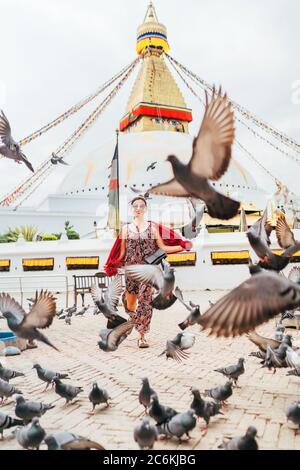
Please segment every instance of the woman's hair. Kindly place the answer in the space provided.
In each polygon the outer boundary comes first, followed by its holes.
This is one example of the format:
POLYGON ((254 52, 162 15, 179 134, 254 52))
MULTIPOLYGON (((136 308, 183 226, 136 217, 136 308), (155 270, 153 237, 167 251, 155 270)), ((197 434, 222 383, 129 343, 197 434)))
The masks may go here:
POLYGON ((145 197, 143 196, 137 196, 133 198, 130 203, 132 207, 134 203, 135 202, 139 200, 142 200, 145 204, 146 208, 147 206, 147 201, 145 197))

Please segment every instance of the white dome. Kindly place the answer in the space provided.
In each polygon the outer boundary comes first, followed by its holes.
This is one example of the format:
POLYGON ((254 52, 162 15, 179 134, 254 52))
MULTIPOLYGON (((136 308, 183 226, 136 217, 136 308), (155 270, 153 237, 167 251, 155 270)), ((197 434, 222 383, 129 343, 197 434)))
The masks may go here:
MULTIPOLYGON (((119 134, 119 163, 120 191, 123 210, 135 194, 129 187, 133 187, 144 192, 151 186, 166 181, 172 177, 171 165, 166 161, 167 155, 174 154, 184 162, 188 162, 191 156, 192 150, 193 137, 187 134, 172 132, 149 132, 125 134, 119 134), (158 162, 154 170, 147 171, 147 167, 153 162, 158 162)), ((68 174, 58 189, 58 193, 72 195, 99 195, 99 199, 105 200, 107 196, 111 161, 114 153, 115 139, 113 139, 81 160, 68 174)), ((251 204, 262 209, 265 203, 265 195, 262 190, 258 189, 255 180, 248 171, 233 159, 227 172, 219 181, 212 184, 223 193, 241 201, 246 207, 251 204)), ((151 203, 151 210, 154 203, 159 208, 159 212, 165 212, 170 216, 170 209, 177 220, 176 212, 182 212, 182 200, 178 198, 165 198, 153 196, 151 203)))

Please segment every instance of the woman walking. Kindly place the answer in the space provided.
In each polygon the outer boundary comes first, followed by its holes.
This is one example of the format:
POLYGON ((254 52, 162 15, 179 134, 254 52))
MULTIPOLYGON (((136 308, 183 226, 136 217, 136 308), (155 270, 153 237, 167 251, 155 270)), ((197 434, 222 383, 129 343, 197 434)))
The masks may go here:
MULTIPOLYGON (((150 221, 145 220, 145 215, 147 211, 147 202, 145 198, 141 196, 137 196, 131 202, 133 222, 123 226, 119 239, 113 248, 105 268, 108 273, 112 266, 116 267, 122 265, 145 264, 145 258, 153 254, 160 248, 167 254, 176 253, 189 249, 191 245, 190 241, 185 241, 171 230, 163 227, 171 238, 163 239, 159 230, 162 226, 150 221), (118 257, 112 261, 116 246, 119 254, 118 257)), ((149 332, 153 310, 152 301, 153 288, 150 284, 140 283, 126 276, 126 289, 123 295, 123 302, 125 307, 131 318, 135 320, 135 326, 140 336, 138 343, 139 348, 147 348, 149 345, 144 335, 149 332)))

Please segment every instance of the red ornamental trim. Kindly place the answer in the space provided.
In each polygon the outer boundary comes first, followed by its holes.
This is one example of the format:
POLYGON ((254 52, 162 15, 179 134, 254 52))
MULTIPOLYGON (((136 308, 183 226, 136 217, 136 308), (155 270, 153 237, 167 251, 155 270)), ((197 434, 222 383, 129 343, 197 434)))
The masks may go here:
POLYGON ((193 120, 192 111, 188 110, 178 110, 170 108, 158 107, 154 107, 145 105, 141 105, 134 109, 133 109, 131 113, 126 115, 120 122, 120 131, 123 131, 125 129, 140 117, 143 116, 150 116, 166 118, 173 119, 190 122, 193 120))
POLYGON ((117 179, 115 180, 111 180, 109 186, 109 190, 114 190, 118 189, 118 181, 117 179))

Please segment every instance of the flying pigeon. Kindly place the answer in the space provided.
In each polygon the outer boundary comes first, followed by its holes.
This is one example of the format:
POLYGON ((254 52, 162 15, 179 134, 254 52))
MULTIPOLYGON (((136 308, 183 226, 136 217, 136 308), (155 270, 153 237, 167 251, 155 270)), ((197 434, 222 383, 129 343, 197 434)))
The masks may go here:
POLYGON ((147 172, 151 170, 154 170, 155 169, 158 162, 152 162, 147 168, 146 170, 147 172))
POLYGON ((191 326, 195 324, 199 324, 199 322, 201 315, 200 310, 200 306, 195 304, 194 303, 190 301, 188 305, 184 300, 183 297, 181 290, 177 286, 174 292, 174 293, 177 298, 185 307, 190 313, 186 319, 178 325, 182 330, 184 330, 189 326, 191 326))
POLYGON ((24 163, 30 170, 30 171, 34 172, 32 165, 28 160, 21 150, 19 145, 12 137, 11 132, 11 128, 8 120, 3 111, 1 111, 0 116, 0 153, 5 157, 13 160, 19 163, 24 163))
POLYGON ((208 96, 206 91, 206 106, 205 113, 198 136, 194 140, 192 156, 190 162, 186 165, 181 162, 176 156, 170 155, 166 160, 172 164, 174 178, 166 182, 153 187, 148 190, 149 194, 153 194, 177 197, 192 197, 203 200, 207 207, 208 212, 211 217, 222 219, 229 219, 235 216, 238 212, 241 203, 231 199, 215 190, 208 180, 218 181, 228 168, 231 158, 231 150, 234 139, 234 115, 232 111, 226 95, 222 96, 221 91, 217 92, 213 89, 213 94, 210 103, 208 103, 208 96))
POLYGON ((255 438, 257 433, 256 427, 250 426, 247 430, 245 435, 243 436, 234 438, 226 442, 223 442, 218 448, 225 450, 258 450, 258 445, 255 438))
POLYGON ((134 321, 128 321, 124 323, 113 329, 102 329, 99 334, 100 340, 98 343, 100 349, 106 352, 112 352, 117 350, 119 345, 123 342, 132 331, 135 323, 134 321))
POLYGON ((293 254, 300 250, 300 243, 295 240, 292 232, 286 223, 285 219, 279 218, 276 224, 276 233, 279 245, 285 250, 281 256, 273 253, 269 246, 269 241, 265 226, 267 219, 267 212, 265 209, 263 216, 250 228, 246 234, 251 246, 256 253, 260 260, 258 264, 263 268, 266 269, 278 271, 282 271, 288 264, 293 254))
POLYGON ((254 275, 216 302, 215 305, 203 314, 200 319, 200 323, 203 329, 211 329, 210 334, 214 334, 226 337, 240 335, 252 330, 259 325, 276 316, 277 314, 286 310, 300 306, 300 286, 282 277, 271 271, 264 271, 254 275))
POLYGON ((21 428, 17 430, 16 434, 16 438, 19 444, 25 449, 34 449, 39 450, 39 448, 46 435, 46 433, 39 423, 39 419, 35 417, 30 424, 26 427, 21 428))
POLYGON ((192 199, 188 199, 191 206, 191 218, 187 225, 186 225, 180 229, 182 234, 185 238, 190 240, 196 238, 199 234, 201 229, 200 224, 204 214, 205 206, 206 205, 202 204, 201 205, 199 209, 194 203, 192 199))
POLYGON ((152 425, 147 417, 144 417, 141 423, 138 424, 134 429, 134 438, 135 442, 137 442, 141 450, 142 449, 153 449, 155 441, 158 439, 158 432, 156 426, 152 425))
POLYGON ((96 284, 91 287, 91 294, 94 302, 98 309, 108 320, 107 328, 111 329, 126 322, 126 320, 118 314, 117 308, 120 296, 123 290, 122 283, 122 279, 120 275, 117 275, 109 285, 107 289, 104 294, 96 284))
POLYGON ((0 295, 0 310, 5 318, 7 319, 8 326, 18 337, 30 340, 38 340, 58 350, 48 339, 48 338, 39 331, 39 329, 44 329, 49 327, 52 323, 56 313, 56 304, 53 296, 51 293, 42 290, 40 293, 36 292, 35 304, 27 315, 25 311, 17 301, 9 295, 4 293, 0 295))
POLYGON ((50 160, 53 165, 57 165, 58 163, 64 165, 68 166, 69 164, 67 163, 63 160, 63 156, 60 156, 56 155, 53 151, 52 155, 51 160, 50 160))
POLYGON ((195 335, 185 332, 179 332, 173 340, 168 340, 166 345, 166 349, 158 356, 161 356, 165 354, 167 359, 170 358, 174 359, 178 362, 180 362, 184 359, 188 359, 189 355, 190 354, 185 352, 186 349, 190 349, 195 343, 195 335))
POLYGON ((141 283, 150 284, 156 288, 158 292, 156 296, 153 298, 152 303, 153 307, 159 310, 163 310, 169 308, 177 299, 173 293, 175 281, 174 270, 166 260, 162 260, 162 269, 157 265, 151 265, 147 264, 141 265, 133 265, 125 266, 125 275, 130 277, 136 281, 141 283))

